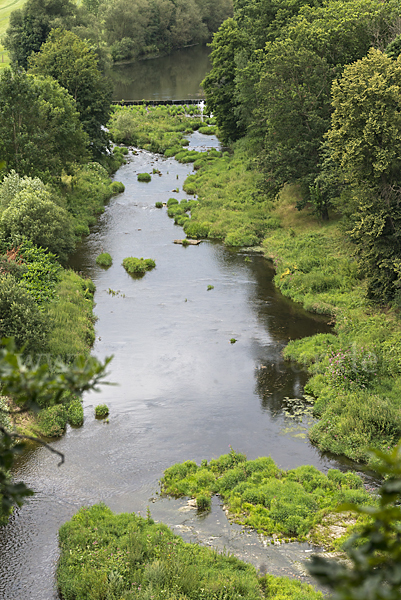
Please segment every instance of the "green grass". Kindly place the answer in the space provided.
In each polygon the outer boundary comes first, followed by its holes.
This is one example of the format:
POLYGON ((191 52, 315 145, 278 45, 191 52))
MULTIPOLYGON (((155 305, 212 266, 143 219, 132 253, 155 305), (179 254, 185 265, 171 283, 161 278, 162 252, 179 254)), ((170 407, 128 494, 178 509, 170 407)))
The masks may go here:
POLYGON ((163 106, 149 107, 139 106, 127 107, 115 106, 109 125, 110 132, 115 143, 134 145, 150 151, 163 154, 167 157, 177 155, 188 142, 183 136, 200 127, 203 122, 196 116, 197 106, 163 106))
POLYGON ((45 313, 52 329, 48 337, 48 352, 52 360, 59 359, 69 362, 78 354, 88 355, 95 338, 94 330, 93 303, 94 284, 89 280, 85 280, 72 271, 64 270, 56 289, 55 299, 45 307, 45 313))
POLYGON ((102 419, 106 418, 109 414, 109 409, 107 405, 105 404, 100 404, 95 407, 95 417, 98 419, 102 419))
POLYGON ((102 598, 126 600, 253 600, 265 598, 271 600, 318 600, 324 597, 307 584, 271 576, 260 577, 253 566, 245 563, 231 555, 218 553, 212 549, 186 543, 163 524, 155 524, 149 515, 147 519, 129 513, 115 514, 104 505, 100 504, 87 508, 83 508, 68 522, 61 527, 59 534, 61 553, 57 571, 57 580, 60 596, 65 600, 98 600, 102 598))
POLYGON ((187 178, 183 189, 188 193, 197 194, 200 203, 191 211, 191 219, 184 225, 184 230, 189 237, 198 238, 205 237, 216 240, 221 240, 225 245, 234 247, 259 245, 267 231, 281 226, 278 218, 272 219, 269 215, 272 206, 271 202, 265 200, 258 190, 261 176, 250 168, 249 153, 247 147, 242 143, 237 143, 233 154, 226 153, 221 158, 217 152, 211 151, 207 154, 202 155, 193 165, 197 172, 187 178))
MULTIPOLYGON (((313 466, 304 466, 286 471, 279 469, 270 457, 248 461, 245 456, 232 450, 229 453, 209 462, 203 460, 200 466, 191 461, 176 464, 166 470, 161 481, 162 492, 176 497, 189 496, 196 498, 199 507, 204 510, 206 505, 205 498, 210 498, 214 494, 219 494, 233 519, 239 523, 253 528, 268 535, 277 535, 281 538, 295 538, 324 544, 331 549, 340 547, 344 540, 344 536, 336 540, 331 539, 330 530, 335 510, 338 505, 345 502, 353 502, 357 504, 365 504, 372 501, 371 496, 365 491, 361 478, 352 472, 344 473, 331 468, 325 476, 313 466)), ((355 521, 344 527, 344 534, 348 535, 355 526, 355 521)), ((338 525, 343 523, 345 515, 338 514, 334 522, 338 525)))
POLYGON ((110 267, 112 264, 112 258, 110 254, 106 252, 102 253, 96 257, 96 264, 97 264, 103 267, 110 267))
POLYGON ((302 304, 307 310, 331 316, 335 323, 334 334, 325 334, 290 342, 284 351, 284 357, 307 365, 312 376, 304 390, 315 398, 313 413, 320 420, 309 431, 310 439, 322 450, 344 455, 355 460, 369 461, 369 447, 387 450, 395 445, 401 436, 401 363, 400 323, 398 309, 384 311, 366 301, 365 282, 360 277, 357 264, 353 256, 353 249, 344 235, 341 224, 334 219, 327 224, 321 223, 306 211, 300 213, 295 209, 296 189, 287 187, 272 213, 281 220, 282 228, 271 232, 263 242, 266 256, 273 261, 276 271, 274 282, 284 295, 302 304))
MULTIPOLYGON (((21 8, 25 2, 25 0, 0 0, 0 38, 4 36, 8 27, 9 19, 10 15, 13 11, 21 8)), ((0 51, 2 50, 2 46, 0 46, 0 51)), ((1 59, 1 53, 0 55, 0 61, 1 59)))
POLYGON ((143 275, 149 270, 153 269, 157 265, 153 259, 148 259, 131 257, 123 258, 123 266, 129 274, 134 275, 143 275))

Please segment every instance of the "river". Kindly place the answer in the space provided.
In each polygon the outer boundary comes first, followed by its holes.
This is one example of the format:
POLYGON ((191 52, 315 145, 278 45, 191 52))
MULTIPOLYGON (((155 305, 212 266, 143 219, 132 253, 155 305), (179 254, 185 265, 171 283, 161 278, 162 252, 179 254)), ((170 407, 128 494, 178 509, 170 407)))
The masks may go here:
MULTIPOLYGON (((184 234, 166 214, 166 209, 155 209, 155 201, 166 202, 170 196, 187 197, 186 193, 173 194, 172 189, 181 186, 193 167, 143 151, 131 155, 114 177, 125 184, 125 192, 113 198, 89 236, 83 242, 70 264, 92 278, 96 285, 96 341, 93 352, 99 359, 114 354, 108 379, 118 384, 84 396, 85 423, 81 429, 71 429, 53 446, 65 453, 66 463, 58 469, 54 456, 41 447, 32 447, 17 464, 14 475, 26 481, 37 492, 0 531, 0 596, 8 600, 47 600, 59 597, 54 589, 58 528, 83 505, 103 501, 116 511, 145 511, 149 505, 154 519, 163 521, 187 538, 230 550, 251 561, 264 571, 302 577, 296 564, 310 548, 307 544, 291 544, 281 548, 265 548, 256 534, 241 534, 241 528, 229 524, 216 498, 211 515, 201 517, 186 508, 186 501, 157 500, 158 481, 165 468, 178 461, 209 459, 229 451, 229 445, 251 458, 270 454, 282 469, 310 463, 325 471, 331 466, 348 467, 320 454, 306 439, 308 423, 295 423, 283 413, 283 398, 301 396, 307 374, 294 364, 284 362, 280 353, 288 340, 330 330, 325 321, 302 310, 299 306, 284 298, 272 284, 273 269, 268 261, 253 252, 230 250, 217 243, 207 242, 185 248, 172 242, 184 234), (156 260, 156 268, 138 280, 129 276, 120 264, 125 256, 149 257, 156 260), (111 407, 109 423, 94 420, 94 405, 105 402, 111 407), (114 264, 106 270, 96 265, 95 258, 102 251, 110 252, 114 264), (161 176, 154 175, 150 184, 137 182, 137 172, 152 172, 153 167, 160 170, 161 176)), ((191 147, 219 144, 216 139, 196 133, 191 138, 191 147)))

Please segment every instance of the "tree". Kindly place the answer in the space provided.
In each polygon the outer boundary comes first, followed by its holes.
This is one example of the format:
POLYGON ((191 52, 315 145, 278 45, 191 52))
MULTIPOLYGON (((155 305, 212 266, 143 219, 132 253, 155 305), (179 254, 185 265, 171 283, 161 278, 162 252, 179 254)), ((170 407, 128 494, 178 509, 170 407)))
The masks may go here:
POLYGON ((75 238, 70 215, 65 209, 53 202, 51 195, 46 189, 39 190, 31 189, 27 186, 16 194, 2 214, 0 220, 0 227, 5 238, 11 240, 17 246, 26 238, 34 244, 50 251, 64 262, 75 247, 75 238))
POLYGON ((5 69, 0 76, 0 154, 6 162, 8 170, 14 169, 21 175, 38 176, 44 181, 60 176, 63 169, 69 171, 73 163, 84 161, 87 156, 86 146, 87 138, 81 126, 73 99, 58 83, 49 77, 35 77, 22 72, 14 72, 10 69, 5 69))
POLYGON ((208 109, 215 115, 221 135, 222 141, 226 143, 240 138, 245 132, 244 128, 238 123, 238 110, 240 106, 235 97, 235 57, 237 50, 241 49, 242 43, 241 33, 235 19, 227 19, 218 30, 213 39, 211 56, 212 64, 212 69, 201 83, 206 95, 208 109))
MULTIPOLYGON (((97 385, 105 383, 106 370, 111 358, 107 358, 103 364, 93 357, 87 359, 82 356, 78 357, 72 365, 58 364, 52 371, 47 364, 41 364, 25 361, 21 353, 16 351, 14 343, 10 340, 3 339, 0 345, 0 379, 3 395, 12 397, 16 408, 14 412, 21 413, 33 410, 39 410, 41 404, 48 406, 61 404, 66 393, 80 395, 85 391, 98 389, 97 385)), ((21 505, 25 497, 34 494, 23 482, 14 483, 10 481, 9 472, 16 456, 22 452, 24 448, 23 439, 32 439, 42 444, 61 457, 60 465, 65 460, 63 455, 40 440, 29 436, 21 435, 9 428, 7 419, 2 418, 0 422, 0 514, 8 515, 14 504, 21 505)), ((5 411, 4 405, 0 405, 0 414, 4 416, 10 411, 5 411)))
POLYGON ((104 129, 108 122, 111 110, 112 87, 108 79, 104 77, 98 68, 98 60, 95 54, 87 44, 70 31, 55 29, 51 33, 39 52, 29 60, 29 72, 35 75, 45 75, 53 77, 60 85, 68 91, 75 101, 83 129, 89 135, 92 153, 96 157, 103 153, 108 145, 108 137, 104 129))
POLYGON ((80 24, 77 18, 78 12, 76 4, 70 0, 27 0, 22 9, 11 12, 9 24, 4 41, 5 48, 9 51, 12 62, 27 70, 28 59, 31 54, 39 51, 41 46, 47 38, 52 28, 59 26, 70 27, 74 24, 80 24))
POLYGON ((316 556, 312 557, 309 572, 322 584, 335 593, 330 597, 334 600, 398 600, 401 596, 401 476, 401 449, 400 443, 389 455, 378 451, 371 452, 380 462, 376 469, 385 479, 379 490, 378 503, 373 506, 359 506, 351 504, 340 506, 338 512, 351 510, 360 515, 366 515, 369 519, 368 523, 346 543, 347 563, 341 563, 316 556))
MULTIPOLYGON (((319 172, 321 141, 330 124, 330 92, 332 73, 326 61, 315 53, 304 48, 299 48, 289 40, 268 44, 260 81, 257 87, 258 108, 255 112, 255 119, 251 132, 256 128, 258 136, 260 131, 265 131, 260 158, 264 174, 266 187, 271 195, 275 196, 285 183, 296 182, 300 183, 303 189, 303 194, 308 198, 310 186, 319 172)), ((321 215, 327 218, 327 212, 323 210, 321 215)))
POLYGON ((401 61, 392 59, 379 51, 372 49, 365 58, 347 67, 340 80, 334 83, 332 88, 334 109, 331 128, 327 136, 332 157, 349 189, 346 199, 350 205, 347 209, 350 216, 349 232, 355 243, 362 272, 368 276, 368 296, 377 301, 386 302, 393 298, 400 284, 401 246, 400 240, 401 230, 401 164, 399 158, 401 154, 401 61))

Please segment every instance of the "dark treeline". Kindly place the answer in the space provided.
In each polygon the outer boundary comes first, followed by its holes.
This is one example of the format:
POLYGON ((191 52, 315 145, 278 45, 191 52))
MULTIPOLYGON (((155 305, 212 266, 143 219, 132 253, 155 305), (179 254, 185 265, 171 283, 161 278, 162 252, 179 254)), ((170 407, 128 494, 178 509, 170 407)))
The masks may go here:
POLYGON ((24 68, 28 67, 28 56, 38 51, 47 38, 51 29, 61 27, 74 33, 94 46, 103 59, 110 57, 114 62, 131 59, 142 56, 168 52, 187 45, 207 42, 225 19, 232 15, 232 0, 160 0, 85 0, 78 6, 71 0, 28 0, 22 9, 11 12, 9 27, 3 44, 10 53, 11 60, 24 68))
POLYGON ((310 205, 326 221, 333 208, 342 215, 359 259, 361 273, 368 276, 368 297, 381 303, 392 300, 399 294, 401 254, 400 242, 401 218, 399 207, 401 164, 399 159, 401 138, 400 99, 401 72, 398 57, 400 50, 400 7, 397 1, 365 0, 297 1, 234 0, 234 18, 226 20, 214 37, 212 55, 213 69, 203 82, 209 108, 215 114, 224 142, 230 142, 246 136, 256 158, 256 164, 263 174, 262 192, 273 200, 286 183, 297 183, 300 189, 299 209, 310 205))

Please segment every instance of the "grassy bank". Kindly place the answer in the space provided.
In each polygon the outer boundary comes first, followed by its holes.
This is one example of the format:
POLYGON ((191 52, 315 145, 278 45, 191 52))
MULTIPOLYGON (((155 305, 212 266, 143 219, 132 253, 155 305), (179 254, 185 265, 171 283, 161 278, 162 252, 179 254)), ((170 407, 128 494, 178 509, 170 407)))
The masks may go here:
POLYGON ((234 148, 234 153, 215 160, 212 164, 204 163, 197 172, 187 178, 184 189, 188 186, 197 194, 198 204, 191 210, 191 218, 182 223, 187 234, 201 232, 198 236, 221 240, 228 246, 261 245, 267 258, 273 261, 276 271, 274 282, 284 295, 302 304, 307 310, 330 316, 334 325, 333 334, 319 335, 290 343, 285 350, 285 357, 308 366, 311 375, 305 391, 315 400, 314 415, 319 420, 310 431, 310 439, 322 450, 344 455, 358 461, 368 461, 368 448, 372 446, 384 450, 393 447, 401 437, 401 355, 399 306, 382 308, 367 302, 365 281, 360 275, 353 248, 344 232, 344 224, 333 215, 328 223, 320 221, 310 210, 297 211, 297 188, 286 187, 274 203, 266 201, 260 191, 260 174, 255 171, 245 145, 242 141, 234 148))
POLYGON ((251 527, 261 533, 278 538, 287 543, 296 539, 310 541, 324 546, 328 549, 339 549, 344 541, 359 524, 354 517, 350 518, 349 514, 339 514, 334 511, 340 503, 366 504, 372 501, 371 496, 365 491, 361 478, 352 472, 344 473, 331 468, 325 476, 313 466, 304 466, 286 471, 279 469, 270 457, 260 458, 248 461, 245 456, 232 451, 209 462, 205 459, 199 467, 192 461, 174 465, 165 471, 161 484, 163 492, 176 497, 187 496, 195 498, 199 510, 209 510, 211 495, 218 494, 224 501, 225 507, 230 517, 237 523, 251 527))
POLYGON ((61 527, 60 532, 61 554, 57 574, 59 592, 62 600, 97 600, 101 598, 124 600, 134 599, 141 600, 232 600, 264 598, 268 600, 317 600, 324 597, 310 586, 299 582, 267 575, 263 577, 258 576, 255 568, 230 555, 220 554, 213 550, 184 542, 180 537, 175 535, 163 524, 155 524, 149 515, 147 519, 131 514, 114 514, 105 505, 96 505, 90 508, 82 508, 72 520, 61 527))

